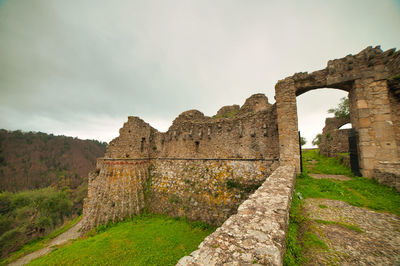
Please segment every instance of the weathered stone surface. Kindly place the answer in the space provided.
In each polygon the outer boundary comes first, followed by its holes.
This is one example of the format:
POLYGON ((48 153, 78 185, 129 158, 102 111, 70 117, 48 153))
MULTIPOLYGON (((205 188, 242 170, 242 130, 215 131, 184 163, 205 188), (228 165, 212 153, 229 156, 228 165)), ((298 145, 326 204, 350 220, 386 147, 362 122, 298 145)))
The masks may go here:
POLYGON ((321 88, 335 88, 349 92, 350 114, 350 120, 353 127, 358 133, 358 140, 359 162, 362 174, 367 177, 373 177, 376 169, 382 170, 379 165, 379 161, 390 161, 396 163, 400 161, 400 99, 397 79, 400 74, 400 52, 393 49, 384 52, 378 47, 368 47, 355 55, 349 55, 343 58, 329 61, 326 68, 312 73, 297 73, 278 82, 275 87, 280 149, 280 159, 282 163, 294 165, 298 173, 300 162, 299 155, 296 97, 310 90, 321 88))
POLYGON ((260 93, 261 94, 255 94, 250 97, 245 101, 244 105, 240 108, 239 113, 240 114, 250 113, 253 112, 264 111, 270 109, 272 105, 268 103, 268 99, 265 95, 260 93))
POLYGON ((344 153, 349 151, 349 146, 348 139, 350 131, 349 129, 338 129, 342 126, 350 122, 350 118, 338 118, 334 117, 332 118, 327 118, 325 121, 325 126, 322 131, 321 143, 319 144, 320 153, 324 155, 329 157, 333 157, 340 153, 344 153))
MULTIPOLYGON (((258 94, 248 98, 238 114, 227 117, 207 117, 197 110, 191 110, 184 112, 177 117, 167 132, 159 132, 138 117, 130 117, 120 130, 120 135, 108 145, 105 158, 98 160, 97 171, 93 173, 89 179, 89 193, 84 205, 83 232, 108 221, 121 220, 128 216, 138 213, 144 208, 153 213, 162 213, 172 216, 186 217, 216 225, 220 225, 231 215, 236 212, 237 208, 278 166, 278 139, 275 106, 269 104, 265 95, 258 94)), ((240 107, 232 107, 234 111, 240 107)))
POLYGON ((177 265, 247 265, 255 264, 270 265, 282 265, 283 257, 285 250, 286 236, 291 198, 295 180, 295 169, 291 166, 281 166, 272 173, 258 190, 239 206, 238 213, 232 216, 220 227, 215 232, 209 236, 199 245, 199 249, 193 252, 188 256, 182 258, 177 265))
POLYGON ((152 164, 150 171, 151 184, 148 202, 146 204, 149 211, 153 213, 162 213, 171 216, 185 216, 192 220, 197 220, 219 226, 230 216, 236 212, 238 206, 252 193, 261 185, 277 166, 277 162, 260 160, 245 161, 243 160, 155 160, 152 164))
POLYGON ((156 130, 139 118, 131 116, 120 130, 120 136, 109 143, 105 158, 231 158, 279 158, 278 143, 278 132, 276 118, 276 109, 274 105, 269 104, 266 95, 257 94, 250 97, 239 111, 238 115, 226 118, 222 117, 213 118, 204 116, 201 112, 194 110, 187 111, 181 114, 174 120, 172 125, 167 132, 163 133, 156 130))
POLYGON ((231 105, 229 106, 224 106, 218 110, 217 114, 215 115, 218 117, 222 117, 231 115, 235 113, 239 112, 240 108, 240 106, 238 105, 231 105))

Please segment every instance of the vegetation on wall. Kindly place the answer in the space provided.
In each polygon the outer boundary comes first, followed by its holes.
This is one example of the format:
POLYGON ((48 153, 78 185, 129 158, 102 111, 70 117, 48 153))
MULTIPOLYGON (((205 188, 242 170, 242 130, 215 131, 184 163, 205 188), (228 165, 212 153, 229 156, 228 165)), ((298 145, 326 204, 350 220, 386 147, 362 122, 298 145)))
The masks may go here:
POLYGON ((337 107, 329 109, 328 112, 329 113, 333 113, 336 118, 350 118, 349 103, 349 99, 346 97, 344 97, 340 99, 340 102, 337 107))
POLYGON ((321 142, 322 138, 322 134, 320 133, 316 135, 316 136, 312 141, 312 145, 317 146, 319 146, 321 142))
POLYGON ((303 146, 307 143, 307 140, 303 137, 301 135, 300 139, 300 143, 302 147, 303 146))

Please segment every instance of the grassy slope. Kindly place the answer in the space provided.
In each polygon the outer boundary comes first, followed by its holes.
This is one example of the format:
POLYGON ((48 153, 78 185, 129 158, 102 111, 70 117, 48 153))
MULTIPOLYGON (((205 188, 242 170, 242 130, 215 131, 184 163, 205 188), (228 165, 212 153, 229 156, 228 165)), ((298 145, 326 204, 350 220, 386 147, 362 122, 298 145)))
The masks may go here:
POLYGON ((65 232, 71 228, 78 222, 81 220, 82 216, 80 216, 67 223, 63 226, 57 230, 54 231, 47 236, 42 238, 38 238, 27 244, 26 244, 19 250, 10 254, 7 258, 3 259, 0 261, 0 265, 6 265, 14 261, 23 256, 31 253, 38 250, 46 247, 50 241, 65 232))
POLYGON ((348 168, 342 165, 333 158, 329 158, 319 155, 317 150, 310 150, 303 153, 304 172, 296 178, 295 193, 293 197, 290 213, 290 219, 289 230, 287 238, 287 245, 286 254, 284 260, 284 265, 300 265, 306 262, 306 258, 303 255, 308 248, 326 248, 317 237, 305 229, 307 225, 307 218, 303 216, 302 209, 302 200, 305 198, 323 198, 341 200, 355 206, 365 207, 375 210, 388 212, 400 215, 400 193, 394 189, 380 184, 374 180, 361 177, 355 177, 348 168), (321 179, 313 179, 307 174, 310 173, 340 174, 352 177, 350 181, 344 181, 321 179), (311 161, 316 162, 316 165, 311 170, 311 161))
POLYGON ((169 218, 162 216, 148 215, 144 215, 116 224, 107 227, 101 227, 97 229, 98 233, 85 239, 75 241, 70 245, 57 249, 48 255, 31 262, 31 265, 114 265, 175 265, 180 258, 191 253, 205 237, 215 229, 200 223, 189 222, 183 219, 169 218))

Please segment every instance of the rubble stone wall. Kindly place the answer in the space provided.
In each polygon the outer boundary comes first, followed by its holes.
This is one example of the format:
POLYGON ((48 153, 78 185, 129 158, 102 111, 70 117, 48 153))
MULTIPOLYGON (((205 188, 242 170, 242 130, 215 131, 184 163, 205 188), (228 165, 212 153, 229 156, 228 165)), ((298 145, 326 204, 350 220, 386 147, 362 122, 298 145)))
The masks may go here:
POLYGON ((96 172, 92 173, 88 183, 89 191, 84 206, 83 223, 85 232, 97 225, 136 214, 145 208, 152 213, 162 213, 172 216, 185 216, 193 220, 198 220, 219 226, 231 215, 236 212, 238 206, 253 193, 278 166, 279 144, 275 105, 269 104, 266 95, 256 94, 247 99, 241 108, 236 105, 222 107, 214 117, 208 117, 196 110, 185 111, 177 117, 167 132, 159 132, 141 119, 137 117, 130 117, 120 130, 120 136, 109 143, 104 159, 99 159, 96 172))
POLYGON ((187 217, 192 220, 196 220, 219 226, 228 218, 236 212, 238 206, 251 194, 259 187, 278 165, 277 161, 255 160, 184 160, 156 160, 153 164, 151 170, 151 193, 148 203, 148 210, 153 213, 162 213, 171 216, 187 217))
POLYGON ((134 214, 140 213, 145 206, 145 197, 144 193, 146 189, 146 182, 148 178, 148 171, 150 164, 150 160, 126 160, 98 159, 96 171, 92 172, 89 177, 88 195, 84 202, 83 220, 84 220, 81 231, 85 232, 99 225, 112 221, 122 220, 134 214))
POLYGON ((286 234, 289 221, 289 213, 295 180, 295 170, 293 166, 288 165, 277 168, 266 180, 258 190, 239 206, 237 214, 230 216, 214 233, 210 235, 200 244, 198 249, 189 255, 182 258, 177 265, 181 266, 188 265, 250 265, 255 264, 260 265, 282 265, 285 251, 286 238, 286 234))
POLYGON ((262 94, 256 94, 248 98, 242 108, 233 113, 230 105, 222 107, 215 117, 208 117, 196 110, 191 110, 184 112, 177 117, 167 132, 159 132, 141 119, 137 117, 130 117, 120 130, 120 135, 108 145, 105 157, 110 158, 275 158, 279 158, 278 133, 275 105, 269 104, 266 96, 262 94), (227 113, 231 116, 223 116, 227 113))
POLYGON ((349 147, 348 138, 350 133, 350 129, 338 129, 342 126, 350 122, 350 118, 338 118, 334 117, 332 118, 327 118, 325 121, 325 126, 322 131, 321 143, 319 144, 320 153, 326 156, 331 157, 335 156, 339 153, 344 153, 349 151, 349 147))

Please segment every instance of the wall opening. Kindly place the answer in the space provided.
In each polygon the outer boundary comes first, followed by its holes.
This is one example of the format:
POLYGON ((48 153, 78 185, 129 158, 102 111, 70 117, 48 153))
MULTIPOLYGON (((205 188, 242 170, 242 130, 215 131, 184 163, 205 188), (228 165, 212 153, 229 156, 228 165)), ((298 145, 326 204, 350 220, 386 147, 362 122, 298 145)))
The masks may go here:
POLYGON ((195 141, 195 151, 198 152, 199 150, 199 146, 200 142, 199 141, 195 141))
POLYGON ((338 129, 340 130, 344 129, 348 129, 352 128, 352 124, 350 123, 346 123, 348 124, 345 124, 339 127, 338 129))
POLYGON ((302 148, 319 148, 311 142, 317 137, 317 134, 321 134, 324 127, 326 118, 334 116, 328 112, 329 109, 337 107, 341 98, 348 97, 348 92, 337 89, 324 88, 322 89, 316 89, 308 91, 307 92, 296 97, 298 118, 298 129, 301 133, 302 137, 306 138, 306 143, 302 148))
POLYGON ((141 143, 141 149, 140 147, 142 153, 144 150, 144 144, 146 140, 146 138, 142 138, 141 143))

